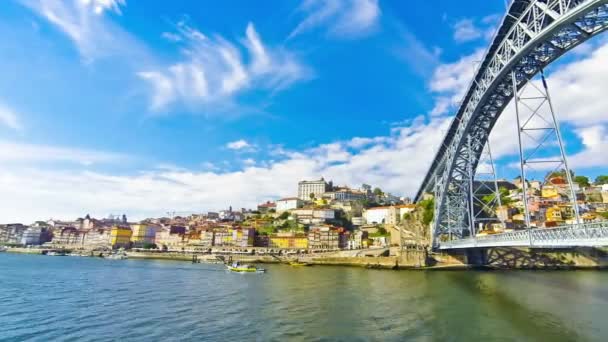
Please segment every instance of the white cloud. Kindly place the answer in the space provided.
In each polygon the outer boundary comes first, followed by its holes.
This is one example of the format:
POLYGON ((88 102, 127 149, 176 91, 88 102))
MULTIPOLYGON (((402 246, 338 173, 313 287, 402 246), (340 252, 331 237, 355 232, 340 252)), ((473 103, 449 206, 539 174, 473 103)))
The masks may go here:
POLYGON ((144 52, 140 43, 123 30, 108 19, 108 14, 122 15, 121 8, 126 6, 126 2, 122 0, 68 0, 64 1, 44 0, 20 0, 24 5, 41 17, 47 20, 59 29, 74 43, 84 60, 89 62, 99 58, 117 55, 122 56, 138 56, 137 61, 141 62, 141 56, 144 52))
POLYGON ((304 0, 299 8, 299 12, 304 13, 304 18, 290 34, 288 38, 292 38, 320 27, 326 28, 329 35, 334 37, 347 38, 359 37, 367 34, 374 29, 380 17, 381 12, 377 0, 304 0))
POLYGON ((19 143, 8 141, 0 141, 0 159, 5 165, 19 163, 36 163, 59 162, 66 162, 84 165, 89 165, 103 163, 110 163, 124 161, 129 158, 124 155, 116 153, 91 150, 41 145, 19 143))
POLYGON ((169 41, 174 42, 178 42, 182 40, 182 38, 180 35, 170 32, 163 32, 161 35, 161 37, 169 41))
POLYGON ((300 63, 294 54, 281 47, 271 47, 264 45, 252 22, 248 24, 243 44, 250 57, 250 64, 243 60, 239 46, 218 35, 208 36, 193 28, 184 21, 177 23, 177 31, 171 39, 177 41, 176 36, 184 44, 183 49, 184 59, 167 67, 139 71, 137 75, 151 84, 153 92, 150 108, 154 110, 161 110, 176 102, 184 102, 188 104, 204 104, 215 103, 230 99, 239 92, 255 87, 259 89, 280 90, 298 81, 309 78, 311 74, 309 68, 300 63))
POLYGON ((478 49, 470 55, 464 56, 455 62, 446 64, 439 65, 435 70, 429 84, 429 88, 436 96, 436 101, 435 106, 430 113, 433 115, 439 115, 447 113, 451 109, 457 108, 460 102, 466 93, 469 85, 472 80, 481 60, 484 55, 484 49, 478 49))
POLYGON ((23 128, 18 117, 16 113, 9 108, 1 104, 0 105, 0 124, 5 126, 16 131, 21 131, 23 128))
POLYGON ((252 145, 245 140, 242 139, 231 142, 230 142, 225 146, 230 149, 237 150, 249 149, 253 147, 252 145))
POLYGON ((453 28, 454 32, 453 37, 456 42, 466 42, 478 39, 483 35, 482 29, 476 27, 471 19, 462 19, 454 24, 453 28))
POLYGON ((461 43, 473 41, 483 38, 485 40, 490 40, 497 28, 501 15, 493 14, 495 15, 489 15, 478 20, 470 18, 461 19, 453 25, 454 34, 453 32, 453 38, 457 43, 461 43))
POLYGON ((392 136, 370 138, 375 141, 355 153, 347 151, 354 141, 340 141, 315 147, 304 151, 283 151, 283 160, 257 165, 244 159, 245 166, 242 170, 225 172, 207 166, 206 171, 189 171, 172 167, 157 168, 129 176, 120 176, 99 172, 83 171, 76 169, 65 170, 19 167, 0 167, 0 188, 14 195, 0 197, 0 207, 5 208, 0 214, 0 222, 17 221, 28 222, 49 217, 70 218, 90 213, 96 216, 106 216, 110 213, 125 213, 133 219, 162 215, 171 210, 199 211, 223 209, 229 205, 236 207, 254 207, 257 203, 273 198, 295 195, 298 180, 323 176, 341 183, 357 186, 363 183, 373 184, 396 194, 411 194, 416 191, 440 140, 440 130, 447 128, 448 120, 439 119, 426 123, 418 118, 410 126, 398 128, 392 136), (44 203, 33 211, 31 203, 44 203))

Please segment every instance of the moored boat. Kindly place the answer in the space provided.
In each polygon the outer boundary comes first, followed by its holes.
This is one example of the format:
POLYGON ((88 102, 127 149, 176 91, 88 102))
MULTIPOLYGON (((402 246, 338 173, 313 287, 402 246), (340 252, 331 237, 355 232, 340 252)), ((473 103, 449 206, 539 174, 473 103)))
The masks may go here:
POLYGON ((290 260, 289 265, 295 267, 310 266, 311 264, 305 262, 291 261, 290 260))
POLYGON ((256 267, 256 266, 245 264, 241 264, 237 262, 232 263, 228 265, 228 263, 226 266, 227 270, 234 272, 241 273, 264 273, 266 269, 256 267))

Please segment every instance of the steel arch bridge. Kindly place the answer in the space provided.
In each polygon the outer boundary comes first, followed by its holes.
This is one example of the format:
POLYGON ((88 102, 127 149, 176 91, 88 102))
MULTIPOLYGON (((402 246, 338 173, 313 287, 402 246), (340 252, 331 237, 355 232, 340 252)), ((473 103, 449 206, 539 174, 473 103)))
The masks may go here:
MULTIPOLYGON (((568 51, 592 37, 608 29, 608 0, 512 0, 509 5, 508 10, 472 81, 416 196, 416 201, 420 201, 426 193, 435 193, 435 214, 432 226, 433 245, 435 249, 505 246, 535 246, 540 247, 563 246, 585 246, 608 245, 608 224, 583 224, 578 221, 576 225, 554 229, 532 229, 488 236, 474 237, 473 197, 471 191, 478 165, 489 135, 497 120, 511 99, 518 99, 518 91, 547 66, 568 51), (447 241, 443 239, 448 233, 451 238, 447 241)), ((556 121, 556 128, 559 135, 559 128, 556 121)))

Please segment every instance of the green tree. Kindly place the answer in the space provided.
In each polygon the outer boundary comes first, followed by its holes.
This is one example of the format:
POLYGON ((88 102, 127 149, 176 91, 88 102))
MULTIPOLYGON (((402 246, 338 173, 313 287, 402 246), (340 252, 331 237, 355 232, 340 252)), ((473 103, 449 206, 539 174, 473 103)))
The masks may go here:
POLYGON ((285 211, 286 212, 281 213, 278 218, 282 220, 286 220, 289 216, 289 212, 285 211))
POLYGON ((580 175, 575 177, 574 178, 574 182, 578 184, 581 187, 588 187, 590 186, 590 182, 588 177, 580 175))
POLYGON ((310 193, 309 196, 311 201, 314 201, 315 197, 315 194, 314 193, 310 193))
POLYGON ((378 187, 376 187, 375 189, 374 187, 373 194, 376 196, 382 196, 384 194, 382 190, 378 187))
MULTIPOLYGON (((501 204, 503 205, 507 205, 511 203, 512 201, 510 197, 508 197, 509 195, 509 190, 504 187, 500 187, 499 189, 501 204)), ((482 197, 482 201, 487 204, 491 203, 495 199, 496 195, 493 193, 482 197)))
POLYGON ((598 185, 608 184, 608 175, 598 175, 595 180, 595 184, 598 185))
POLYGON ((430 198, 432 199, 423 200, 419 202, 419 206, 423 209, 422 222, 425 226, 431 223, 433 219, 434 215, 434 198, 430 198))

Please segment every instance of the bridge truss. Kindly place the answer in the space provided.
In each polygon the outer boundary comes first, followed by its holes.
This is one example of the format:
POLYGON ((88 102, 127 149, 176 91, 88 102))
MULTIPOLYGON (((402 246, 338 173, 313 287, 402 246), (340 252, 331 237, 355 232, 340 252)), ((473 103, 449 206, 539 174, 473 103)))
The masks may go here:
MULTIPOLYGON (((476 246, 508 243, 512 246, 523 244, 532 245, 543 236, 560 237, 571 242, 562 242, 572 246, 582 242, 580 233, 606 234, 600 238, 592 235, 596 242, 608 237, 608 230, 603 226, 599 228, 583 225, 580 221, 571 228, 573 233, 566 233, 567 228, 552 229, 550 234, 546 229, 531 229, 527 219, 528 231, 499 234, 488 237, 475 237, 475 214, 473 210, 475 198, 472 191, 478 164, 492 128, 507 105, 526 84, 545 67, 570 50, 592 37, 608 29, 608 0, 515 0, 510 3, 509 8, 472 82, 416 197, 419 201, 425 192, 435 193, 435 213, 432 236, 434 246, 441 249, 468 246, 474 242, 476 246), (522 238, 526 233, 528 238, 522 238)), ((559 130, 557 121, 554 127, 559 130)))

